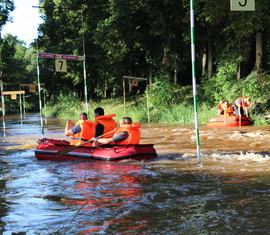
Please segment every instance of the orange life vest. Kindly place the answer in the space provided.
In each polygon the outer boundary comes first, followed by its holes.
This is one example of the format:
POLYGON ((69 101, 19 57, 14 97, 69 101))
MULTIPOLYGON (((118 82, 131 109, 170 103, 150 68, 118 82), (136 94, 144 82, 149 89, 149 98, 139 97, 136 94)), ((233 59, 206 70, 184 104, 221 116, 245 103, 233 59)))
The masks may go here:
POLYGON ((223 110, 227 108, 227 105, 224 103, 223 102, 220 106, 220 110, 221 109, 223 110))
POLYGON ((131 124, 126 124, 121 127, 120 128, 116 130, 116 134, 120 133, 124 131, 127 131, 128 133, 128 138, 125 140, 120 142, 114 143, 118 145, 135 144, 139 144, 140 140, 140 132, 139 127, 140 129, 140 123, 133 123, 131 124))
MULTIPOLYGON (((78 133, 74 134, 70 142, 71 145, 79 145, 89 140, 93 137, 93 127, 95 123, 89 120, 79 120, 76 124, 76 125, 80 125, 81 129, 82 130, 78 133)), ((92 145, 92 143, 88 143, 83 146, 86 146, 91 147, 92 145)))
POLYGON ((224 104, 223 102, 222 104, 218 104, 218 110, 222 110, 224 108, 222 108, 224 104))
POLYGON ((235 100, 235 104, 238 108, 239 107, 238 100, 241 100, 242 101, 240 107, 244 107, 249 106, 249 104, 245 102, 244 103, 244 98, 248 98, 246 97, 242 97, 235 100))
MULTIPOLYGON (((116 114, 111 114, 109 115, 103 115, 95 118, 96 123, 95 123, 93 131, 93 136, 95 136, 96 131, 96 127, 98 123, 102 124, 104 127, 103 135, 104 134, 113 131, 117 126, 117 122, 111 118, 116 116, 116 114)), ((114 132, 113 132, 106 135, 102 136, 102 138, 109 138, 113 136, 114 134, 114 132)))
POLYGON ((234 114, 234 110, 231 104, 226 105, 225 103, 223 104, 222 105, 222 109, 224 110, 224 114, 222 115, 227 116, 233 116, 234 114))
POLYGON ((234 110, 232 106, 231 105, 225 109, 224 110, 224 115, 227 116, 234 116, 234 110))

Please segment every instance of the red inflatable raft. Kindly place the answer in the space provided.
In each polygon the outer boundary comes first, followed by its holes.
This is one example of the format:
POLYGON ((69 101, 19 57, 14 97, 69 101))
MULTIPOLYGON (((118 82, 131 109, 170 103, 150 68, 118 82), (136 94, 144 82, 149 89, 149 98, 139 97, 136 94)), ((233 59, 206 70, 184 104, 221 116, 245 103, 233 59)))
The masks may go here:
POLYGON ((100 147, 87 147, 81 146, 67 153, 62 156, 58 156, 58 151, 62 150, 71 146, 69 142, 64 140, 59 140, 49 139, 43 138, 40 142, 35 151, 35 155, 38 160, 96 160, 115 161, 127 159, 131 159, 140 160, 154 158, 157 156, 156 150, 154 149, 153 144, 124 145, 118 146, 108 145, 100 147))
POLYGON ((219 127, 238 126, 253 125, 253 121, 251 118, 244 116, 226 116, 228 117, 223 116, 220 116, 212 118, 207 122, 207 126, 212 127, 219 127))

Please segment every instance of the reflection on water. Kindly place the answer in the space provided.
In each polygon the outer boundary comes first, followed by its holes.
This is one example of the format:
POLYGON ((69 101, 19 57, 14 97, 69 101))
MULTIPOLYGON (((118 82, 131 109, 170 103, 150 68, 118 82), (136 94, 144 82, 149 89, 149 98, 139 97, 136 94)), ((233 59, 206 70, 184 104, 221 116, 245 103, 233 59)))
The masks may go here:
MULTIPOLYGON (((127 164, 121 165, 112 163, 96 162, 90 165, 86 163, 80 163, 76 164, 71 167, 70 175, 76 180, 76 184, 72 187, 75 193, 70 197, 60 198, 63 204, 77 208, 78 212, 78 219, 74 216, 70 222, 70 227, 72 227, 72 223, 75 220, 81 224, 79 228, 83 234, 91 234, 94 232, 105 231, 108 226, 116 225, 126 231, 131 230, 136 231, 136 229, 144 227, 149 219, 150 218, 142 218, 138 221, 132 221, 125 218, 128 217, 133 217, 132 209, 142 200, 144 193, 141 184, 146 181, 145 177, 139 174, 141 166, 139 165, 131 165, 127 164), (128 230, 126 227, 126 223, 129 223, 128 230), (92 217, 90 221, 86 218, 92 217), (95 171, 90 170, 94 167, 95 171)), ((63 185, 67 189, 70 185, 63 185)))
MULTIPOLYGON (((0 221, 2 234, 149 234, 269 234, 270 196, 269 172, 270 164, 270 130, 268 126, 261 127, 251 126, 247 127, 209 128, 205 126, 200 126, 201 156, 202 164, 197 163, 195 135, 193 127, 174 124, 142 124, 142 143, 153 143, 158 153, 158 158, 146 161, 94 162, 64 161, 60 162, 48 161, 37 161, 34 156, 34 150, 41 135, 38 114, 29 114, 22 126, 19 117, 10 117, 7 121, 7 141, 0 140, 0 189, 0 221)), ((65 120, 49 119, 45 127, 45 137, 70 140, 63 136, 65 120)))

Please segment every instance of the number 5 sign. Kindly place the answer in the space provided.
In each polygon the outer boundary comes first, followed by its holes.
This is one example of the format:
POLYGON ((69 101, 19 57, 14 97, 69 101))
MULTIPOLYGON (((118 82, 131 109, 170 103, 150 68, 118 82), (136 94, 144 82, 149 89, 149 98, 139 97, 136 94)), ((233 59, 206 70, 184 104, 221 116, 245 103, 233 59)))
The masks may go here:
POLYGON ((230 0, 231 10, 232 11, 255 11, 255 0, 230 0))
POLYGON ((57 59, 56 58, 55 63, 56 72, 67 72, 67 69, 66 60, 57 59))

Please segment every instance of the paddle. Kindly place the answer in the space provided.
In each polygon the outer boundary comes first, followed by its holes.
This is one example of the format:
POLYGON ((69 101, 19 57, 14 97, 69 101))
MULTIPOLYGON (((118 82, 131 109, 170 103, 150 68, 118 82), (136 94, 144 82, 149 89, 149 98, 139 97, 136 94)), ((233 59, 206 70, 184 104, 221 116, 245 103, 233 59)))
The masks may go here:
MULTIPOLYGON (((76 148, 91 142, 91 140, 89 140, 81 144, 77 145, 73 145, 64 149, 58 151, 57 154, 58 156, 62 156, 71 151, 75 149, 76 149, 76 148)), ((115 130, 114 130, 112 131, 111 131, 97 137, 95 138, 99 138, 104 136, 113 132, 115 132, 115 130)))

